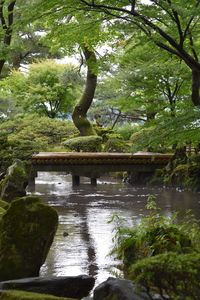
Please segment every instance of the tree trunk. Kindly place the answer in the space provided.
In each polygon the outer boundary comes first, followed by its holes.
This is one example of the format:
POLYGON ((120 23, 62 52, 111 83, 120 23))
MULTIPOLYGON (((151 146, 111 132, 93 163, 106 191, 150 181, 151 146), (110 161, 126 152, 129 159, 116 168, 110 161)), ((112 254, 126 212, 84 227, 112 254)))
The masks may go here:
POLYGON ((96 133, 94 129, 91 124, 87 118, 87 113, 92 103, 94 97, 95 91, 97 84, 97 62, 96 57, 94 52, 90 50, 86 47, 83 48, 83 53, 86 61, 87 69, 87 76, 85 89, 81 98, 79 102, 75 107, 73 112, 72 117, 74 124, 77 128, 82 136, 95 135, 96 133))
POLYGON ((195 69, 192 69, 192 101, 195 106, 200 106, 200 71, 195 69))
POLYGON ((0 76, 3 77, 2 75, 2 71, 5 63, 5 61, 6 60, 2 59, 0 61, 0 76))
MULTIPOLYGON (((9 47, 11 43, 12 34, 14 18, 14 10, 16 2, 16 0, 12 1, 7 5, 7 16, 5 16, 4 11, 4 5, 6 5, 4 2, 6 1, 0 1, 0 15, 1 31, 2 29, 1 35, 2 33, 1 39, 1 43, 3 47, 9 47)), ((0 59, 0 75, 2 75, 2 72, 6 59, 0 59)))

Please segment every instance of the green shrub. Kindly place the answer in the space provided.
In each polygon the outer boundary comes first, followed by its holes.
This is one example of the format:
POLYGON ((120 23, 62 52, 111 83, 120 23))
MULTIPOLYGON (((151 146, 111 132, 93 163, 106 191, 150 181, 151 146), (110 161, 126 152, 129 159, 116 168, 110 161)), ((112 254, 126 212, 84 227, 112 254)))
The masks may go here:
POLYGON ((177 299, 198 300, 200 293, 200 254, 198 253, 181 254, 177 255, 177 253, 168 252, 153 257, 149 257, 141 260, 135 263, 130 269, 129 276, 133 281, 138 283, 145 287, 148 292, 156 293, 155 291, 159 292, 163 296, 167 296, 171 299, 177 299))
POLYGON ((117 228, 117 232, 115 237, 116 241, 116 246, 113 251, 117 256, 119 258, 123 260, 125 273, 129 276, 129 269, 131 265, 144 258, 149 257, 168 252, 174 252, 178 254, 199 251, 200 247, 200 231, 199 226, 192 216, 188 214, 183 218, 181 223, 178 223, 177 213, 170 217, 165 216, 159 213, 159 210, 150 196, 147 206, 150 211, 148 215, 142 218, 141 222, 137 225, 131 228, 124 228, 120 226, 117 228))
POLYGON ((130 146, 122 139, 117 136, 115 138, 114 134, 113 136, 109 136, 108 140, 107 141, 104 146, 104 151, 107 152, 119 152, 123 153, 126 152, 130 152, 130 146))
POLYGON ((108 139, 111 133, 112 134, 113 134, 113 130, 111 128, 107 127, 102 127, 95 125, 93 125, 94 128, 98 136, 102 137, 103 142, 106 142, 108 139))
POLYGON ((120 135, 123 139, 128 141, 135 131, 138 129, 137 126, 134 126, 134 127, 130 124, 127 123, 127 124, 121 126, 117 126, 115 129, 115 131, 117 134, 121 134, 120 135))
POLYGON ((186 299, 188 300, 199 299, 200 289, 200 285, 199 281, 200 275, 200 229, 198 223, 190 212, 186 213, 185 217, 178 222, 178 214, 174 213, 170 218, 162 215, 156 205, 154 196, 149 196, 147 207, 150 211, 148 215, 142 218, 141 222, 136 226, 129 228, 124 228, 119 224, 117 228, 116 239, 116 246, 112 252, 119 258, 123 260, 123 268, 125 276, 130 279, 146 288, 146 291, 151 294, 159 293, 165 299, 181 300, 186 299))
POLYGON ((102 143, 102 138, 94 135, 95 136, 83 136, 67 140, 68 141, 63 142, 63 145, 68 148, 74 151, 81 152, 79 151, 88 152, 99 152, 101 151, 102 143))
POLYGON ((0 141, 0 172, 6 170, 8 166, 12 164, 13 160, 17 158, 23 160, 28 160, 32 155, 34 153, 42 151, 49 151, 49 149, 60 146, 63 139, 69 136, 77 133, 77 130, 71 121, 64 121, 55 119, 51 119, 47 117, 41 117, 36 114, 33 115, 29 115, 16 117, 15 119, 6 121, 0 124, 0 130, 1 134, 0 141))

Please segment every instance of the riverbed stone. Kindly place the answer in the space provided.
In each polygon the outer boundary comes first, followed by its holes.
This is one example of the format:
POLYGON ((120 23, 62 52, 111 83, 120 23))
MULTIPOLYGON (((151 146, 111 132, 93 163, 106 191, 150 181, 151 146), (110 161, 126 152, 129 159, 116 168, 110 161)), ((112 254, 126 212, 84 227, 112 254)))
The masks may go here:
POLYGON ((1 193, 0 198, 5 201, 10 202, 14 199, 18 197, 22 197, 26 195, 26 191, 25 189, 27 185, 28 181, 28 177, 23 162, 17 159, 14 164, 10 166, 7 170, 5 177, 1 180, 0 186, 1 193))
POLYGON ((94 286, 95 280, 92 276, 82 275, 77 276, 73 276, 55 277, 45 277, 25 278, 23 279, 0 282, 0 289, 5 290, 11 290, 13 289, 18 290, 22 290, 37 293, 55 295, 53 296, 76 298, 80 299, 87 296, 94 286))
POLYGON ((56 231, 58 223, 58 216, 56 210, 49 206, 44 204, 40 198, 31 196, 28 196, 12 201, 9 207, 2 216, 0 223, 0 281, 28 277, 38 276, 41 265, 44 263, 56 231))
POLYGON ((105 281, 95 288, 94 293, 94 300, 149 300, 151 299, 142 289, 135 285, 134 285, 132 281, 123 279, 114 278, 110 277, 105 281))

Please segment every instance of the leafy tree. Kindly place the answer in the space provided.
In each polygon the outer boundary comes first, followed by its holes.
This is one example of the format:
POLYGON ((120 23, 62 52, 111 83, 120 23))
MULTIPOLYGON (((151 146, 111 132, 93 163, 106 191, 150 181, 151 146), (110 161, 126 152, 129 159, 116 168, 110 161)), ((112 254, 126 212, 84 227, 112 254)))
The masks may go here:
POLYGON ((37 0, 35 8, 37 12, 42 11, 45 18, 46 15, 46 27, 49 31, 49 33, 46 37, 47 45, 50 42, 54 51, 61 47, 66 54, 79 52, 82 62, 80 63, 85 63, 87 70, 85 88, 81 98, 78 102, 73 112, 73 121, 79 130, 81 135, 89 135, 96 134, 87 116, 88 111, 94 98, 97 82, 98 71, 101 63, 97 54, 97 47, 106 39, 105 28, 100 22, 96 22, 96 18, 89 15, 87 11, 84 12, 84 16, 81 11, 74 9, 68 9, 74 7, 74 2, 64 3, 61 1, 57 1, 53 0, 48 2, 48 5, 42 1, 37 0))
POLYGON ((76 0, 76 9, 84 11, 87 10, 94 14, 98 15, 98 20, 102 19, 102 15, 105 14, 105 19, 109 18, 114 20, 110 24, 111 28, 113 23, 116 28, 116 23, 129 27, 129 32, 133 32, 137 27, 147 38, 152 40, 156 46, 169 53, 183 60, 192 73, 192 101, 195 106, 200 105, 200 75, 199 52, 199 18, 200 2, 191 0, 187 2, 184 6, 182 0, 159 0, 161 1, 151 0, 149 4, 145 4, 141 1, 130 0, 119 1, 117 2, 112 0, 108 1, 102 0, 76 0))
POLYGON ((8 166, 12 164, 13 160, 17 158, 24 160, 29 160, 34 153, 41 151, 67 151, 61 145, 62 141, 68 137, 78 134, 78 132, 74 125, 72 121, 65 121, 58 119, 52 119, 45 116, 38 116, 38 114, 26 114, 28 115, 15 116, 15 118, 7 120, 1 123, 0 124, 0 173, 5 170, 8 166))
POLYGON ((79 90, 81 82, 81 79, 76 69, 71 65, 62 65, 50 60, 46 60, 38 63, 32 64, 28 73, 26 74, 15 70, 10 76, 6 78, 1 82, 0 86, 5 96, 14 98, 17 106, 22 107, 27 112, 35 111, 41 114, 48 116, 49 118, 64 117, 71 111, 75 100, 79 95, 79 90))

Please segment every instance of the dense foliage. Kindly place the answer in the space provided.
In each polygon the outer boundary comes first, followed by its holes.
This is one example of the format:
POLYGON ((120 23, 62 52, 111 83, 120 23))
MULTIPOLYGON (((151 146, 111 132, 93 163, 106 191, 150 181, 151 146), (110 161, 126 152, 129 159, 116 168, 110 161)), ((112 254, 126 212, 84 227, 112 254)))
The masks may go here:
MULTIPOLYGON (((37 0, 26 2, 27 1, 3 1, 0 18, 1 26, 0 72, 3 79, 0 83, 0 115, 3 127, 18 119, 18 115, 37 113, 41 116, 68 119, 72 118, 81 135, 89 135, 96 134, 102 136, 105 145, 101 148, 105 151, 149 151, 162 152, 171 151, 171 147, 189 144, 195 148, 199 142, 199 89, 200 85, 199 48, 199 1, 188 1, 184 8, 181 1, 150 1, 146 3, 142 1, 84 1, 80 0, 63 2, 55 0, 45 1, 37 0), (61 58, 67 56, 76 57, 75 66, 58 63, 48 58, 61 58), (112 133, 102 135, 103 130, 112 133), (83 88, 83 79, 85 79, 85 88, 83 88)), ((49 136, 44 133, 35 136, 33 129, 31 134, 26 123, 21 133, 9 131, 8 149, 16 149, 6 152, 13 157, 22 156, 19 149, 29 148, 31 153, 40 149, 52 149, 49 136)), ((55 140, 56 145, 62 141, 55 140)))
POLYGON ((198 276, 200 269, 199 259, 200 255, 199 248, 200 244, 199 225, 190 213, 186 214, 184 218, 176 214, 170 216, 165 216, 160 212, 155 203, 155 196, 150 196, 147 207, 151 212, 141 219, 141 222, 133 227, 126 228, 118 225, 116 233, 116 246, 113 252, 119 258, 123 260, 123 267, 126 277, 130 278, 144 286, 149 293, 157 291, 164 297, 168 295, 172 299, 182 299, 183 295, 189 299, 198 299, 200 284, 199 286, 198 276))
POLYGON ((61 143, 64 139, 78 133, 74 126, 72 122, 68 121, 57 120, 51 119, 47 117, 41 117, 35 114, 32 115, 19 116, 12 120, 2 122, 0 125, 1 136, 0 137, 1 141, 0 146, 0 170, 5 170, 16 158, 24 160, 28 160, 32 154, 41 151, 61 151, 66 149, 61 147, 61 143))

